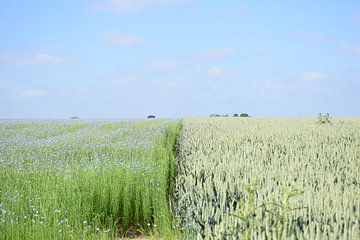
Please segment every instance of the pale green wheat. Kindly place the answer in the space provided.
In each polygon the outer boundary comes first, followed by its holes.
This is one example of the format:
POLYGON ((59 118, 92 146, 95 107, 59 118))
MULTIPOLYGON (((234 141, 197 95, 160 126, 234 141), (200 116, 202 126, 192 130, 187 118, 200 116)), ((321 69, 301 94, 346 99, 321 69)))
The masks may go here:
POLYGON ((179 138, 178 173, 176 186, 177 218, 185 233, 191 239, 360 239, 360 119, 333 119, 331 125, 318 125, 315 119, 271 119, 249 118, 196 118, 183 120, 183 127, 179 138), (257 186, 249 189, 248 186, 257 186))

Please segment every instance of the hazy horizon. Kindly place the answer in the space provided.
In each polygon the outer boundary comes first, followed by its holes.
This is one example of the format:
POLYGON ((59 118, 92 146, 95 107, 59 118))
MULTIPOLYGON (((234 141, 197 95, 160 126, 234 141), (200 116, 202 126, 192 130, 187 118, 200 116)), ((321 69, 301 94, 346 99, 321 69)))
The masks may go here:
POLYGON ((154 115, 158 118, 174 118, 220 114, 246 113, 259 117, 315 117, 320 113, 328 112, 334 117, 360 117, 360 2, 353 0, 344 2, 312 1, 307 0, 299 2, 277 1, 262 4, 251 1, 147 0, 88 0, 51 2, 42 0, 26 2, 16 0, 2 3, 0 11, 0 27, 2 31, 0 41, 0 119, 66 119, 75 116, 85 119, 145 118, 149 115, 154 115))

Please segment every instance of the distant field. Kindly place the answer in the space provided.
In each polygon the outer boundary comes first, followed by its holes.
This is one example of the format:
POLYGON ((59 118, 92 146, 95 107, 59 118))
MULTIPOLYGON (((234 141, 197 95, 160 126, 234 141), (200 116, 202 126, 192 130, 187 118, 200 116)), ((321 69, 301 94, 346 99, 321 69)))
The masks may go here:
POLYGON ((179 125, 173 121, 72 121, 0 121, 0 239, 108 239, 134 234, 139 230, 145 233, 160 234, 168 237, 172 228, 168 197, 171 191, 169 182, 174 172, 174 164, 173 148, 179 125))
POLYGON ((200 118, 183 120, 182 130, 178 140, 179 145, 177 187, 177 218, 189 239, 360 239, 360 119, 332 120, 332 125, 328 124, 320 125, 315 123, 316 119, 268 119, 246 118, 200 118))

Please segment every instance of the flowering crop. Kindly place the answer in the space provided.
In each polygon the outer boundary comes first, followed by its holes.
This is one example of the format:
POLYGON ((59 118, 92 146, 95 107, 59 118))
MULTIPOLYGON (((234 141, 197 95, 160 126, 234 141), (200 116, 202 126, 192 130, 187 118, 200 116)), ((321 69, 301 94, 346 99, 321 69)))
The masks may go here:
POLYGON ((157 232, 165 236, 171 227, 171 216, 168 202, 169 180, 172 176, 174 161, 171 147, 174 143, 179 127, 175 121, 150 121, 146 122, 136 121, 67 121, 63 120, 43 121, 4 121, 0 121, 0 239, 97 239, 121 236, 138 229, 157 232))

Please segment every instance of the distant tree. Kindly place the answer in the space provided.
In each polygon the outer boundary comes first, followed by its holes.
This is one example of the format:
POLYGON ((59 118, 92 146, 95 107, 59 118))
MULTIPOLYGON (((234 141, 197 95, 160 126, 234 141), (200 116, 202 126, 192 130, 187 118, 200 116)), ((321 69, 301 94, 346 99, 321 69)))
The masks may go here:
POLYGON ((226 114, 224 115, 221 116, 223 117, 228 117, 230 115, 226 114))
POLYGON ((331 120, 330 122, 331 117, 329 113, 319 113, 317 120, 317 123, 320 124, 331 124, 331 120))
POLYGON ((154 115, 150 115, 146 117, 149 119, 155 119, 155 116, 154 115))
POLYGON ((242 113, 241 112, 240 117, 248 117, 250 116, 246 113, 242 113))
POLYGON ((240 116, 236 113, 232 115, 234 116, 232 117, 236 117, 240 116))

